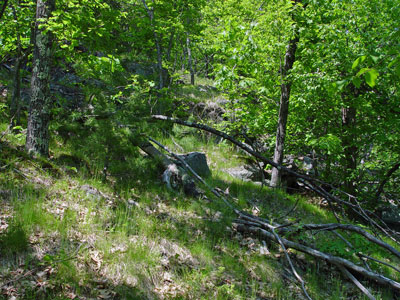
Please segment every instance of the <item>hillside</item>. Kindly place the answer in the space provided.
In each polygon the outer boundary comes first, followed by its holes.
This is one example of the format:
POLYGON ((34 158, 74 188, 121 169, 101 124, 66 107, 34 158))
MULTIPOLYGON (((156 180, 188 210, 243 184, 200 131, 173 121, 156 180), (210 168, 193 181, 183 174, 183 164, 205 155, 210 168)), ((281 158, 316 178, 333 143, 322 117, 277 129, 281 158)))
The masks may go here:
MULTIPOLYGON (((233 211, 206 189, 203 195, 188 198, 182 191, 169 191, 161 179, 162 168, 151 159, 137 151, 133 145, 126 145, 121 161, 110 161, 108 170, 104 170, 93 157, 101 157, 102 140, 97 136, 89 136, 83 145, 78 131, 66 141, 56 130, 50 146, 50 159, 33 159, 23 152, 24 132, 13 133, 7 129, 7 124, 2 124, 0 190, 1 203, 0 246, 0 281, 1 297, 5 299, 287 299, 304 299, 301 287, 291 271, 282 248, 273 243, 238 232, 232 224, 236 217, 233 211), (92 160, 85 159, 90 152, 92 160)), ((234 205, 252 214, 282 223, 334 223, 335 219, 321 199, 304 190, 289 194, 282 191, 232 177, 226 170, 248 165, 248 157, 232 145, 201 133, 195 129, 186 129, 175 125, 171 131, 153 136, 176 153, 205 152, 212 174, 207 180, 208 185, 219 188, 231 197, 234 205)), ((307 291, 313 299, 364 299, 362 293, 333 266, 291 249, 289 253, 294 266, 306 283, 307 291)), ((352 253, 343 242, 330 232, 314 231, 313 236, 317 244, 330 253, 348 255, 352 253)), ((204 86, 190 87, 184 93, 199 103, 211 95, 204 95, 204 86)), ((392 291, 365 281, 378 299, 393 299, 392 291)), ((378 258, 385 260, 385 254, 378 249, 372 249, 378 258)), ((398 275, 386 269, 385 273, 399 279, 398 275)), ((368 245, 360 241, 356 246, 360 249, 368 245)))

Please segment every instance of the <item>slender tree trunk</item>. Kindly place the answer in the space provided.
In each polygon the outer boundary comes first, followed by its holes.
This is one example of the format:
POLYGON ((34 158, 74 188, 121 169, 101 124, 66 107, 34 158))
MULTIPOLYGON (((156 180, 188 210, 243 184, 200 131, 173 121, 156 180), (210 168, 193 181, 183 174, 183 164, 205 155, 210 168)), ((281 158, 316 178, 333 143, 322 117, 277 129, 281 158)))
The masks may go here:
POLYGON ((149 8, 145 0, 141 0, 148 14, 150 21, 154 37, 154 41, 156 45, 157 57, 157 66, 159 74, 159 84, 158 88, 161 89, 164 87, 164 80, 162 64, 162 53, 161 40, 161 36, 157 34, 155 29, 154 26, 154 10, 149 8))
POLYGON ((205 55, 205 76, 208 80, 209 76, 209 59, 208 55, 205 55))
POLYGON ((181 59, 182 57, 181 61, 182 65, 181 66, 182 71, 186 70, 185 69, 186 57, 186 50, 185 52, 186 46, 185 48, 184 43, 181 39, 180 43, 181 41, 182 54, 181 59))
MULTIPOLYGON (((291 82, 288 82, 286 78, 287 74, 292 68, 295 61, 295 55, 299 38, 299 33, 297 32, 294 38, 290 41, 286 51, 284 63, 283 67, 281 67, 281 78, 282 76, 281 90, 280 105, 276 138, 276 142, 273 161, 277 164, 281 165, 283 161, 287 122, 289 111, 289 103, 291 88, 291 82)), ((275 187, 279 186, 280 182, 281 172, 278 168, 273 168, 272 171, 270 186, 275 187)))
POLYGON ((16 126, 20 124, 20 113, 21 91, 21 80, 20 76, 21 62, 22 58, 19 56, 16 61, 14 68, 13 88, 13 92, 11 102, 10 111, 11 119, 10 123, 12 127, 16 126))
POLYGON ((159 89, 162 89, 164 86, 164 80, 162 62, 162 50, 160 42, 161 38, 160 40, 154 30, 154 35, 156 44, 157 54, 157 63, 159 74, 159 89))
POLYGON ((20 124, 20 112, 21 90, 21 77, 20 75, 21 65, 24 58, 22 56, 22 48, 20 36, 20 31, 17 14, 14 6, 12 6, 13 16, 16 23, 17 35, 17 57, 14 69, 13 87, 13 91, 10 108, 11 120, 10 124, 12 127, 20 124))
POLYGON ((170 36, 168 46, 167 53, 166 55, 167 61, 170 61, 172 48, 174 44, 175 30, 176 29, 173 29, 170 36))
POLYGON ((188 58, 188 66, 190 71, 191 79, 191 84, 194 85, 195 83, 195 76, 193 66, 193 61, 191 53, 190 42, 189 34, 187 32, 186 42, 188 58))
POLYGON ((356 127, 356 117, 357 111, 352 102, 353 99, 358 97, 358 92, 353 85, 350 87, 351 91, 347 95, 346 93, 342 94, 344 105, 342 108, 342 132, 343 136, 342 141, 342 146, 344 150, 345 182, 345 191, 351 194, 355 194, 354 179, 351 178, 353 171, 357 169, 358 152, 358 148, 356 142, 356 134, 353 132, 356 127))
POLYGON ((55 0, 37 0, 35 32, 35 42, 33 58, 33 68, 31 82, 31 95, 29 111, 28 122, 26 145, 26 149, 30 154, 48 156, 49 138, 48 123, 49 125, 50 93, 50 89, 49 85, 50 81, 51 50, 52 44, 52 37, 50 32, 44 32, 44 29, 41 25, 47 21, 55 7, 55 0))
POLYGON ((176 69, 178 61, 178 50, 177 52, 176 50, 175 55, 173 66, 173 73, 172 71, 173 75, 176 71, 176 69))

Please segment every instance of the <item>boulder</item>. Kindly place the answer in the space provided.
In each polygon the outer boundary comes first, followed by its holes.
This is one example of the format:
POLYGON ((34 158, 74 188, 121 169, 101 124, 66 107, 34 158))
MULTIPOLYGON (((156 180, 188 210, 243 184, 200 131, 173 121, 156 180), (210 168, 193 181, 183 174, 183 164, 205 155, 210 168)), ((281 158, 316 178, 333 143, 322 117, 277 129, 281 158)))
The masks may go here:
POLYGON ((190 153, 179 155, 197 174, 203 177, 211 176, 211 172, 207 163, 207 159, 205 153, 199 152, 190 152, 190 153))
POLYGON ((382 207, 379 209, 381 212, 381 217, 384 222, 388 224, 393 225, 400 226, 400 208, 397 206, 391 204, 384 207, 382 207))
MULTIPOLYGON (((155 63, 140 63, 125 61, 126 62, 122 62, 122 64, 127 71, 140 76, 154 80, 157 82, 159 78, 159 72, 158 65, 155 63)), ((165 86, 166 85, 170 82, 170 76, 168 71, 166 68, 162 68, 162 75, 165 86)))
POLYGON ((245 166, 233 167, 235 168, 226 169, 225 172, 236 178, 240 179, 244 181, 261 181, 264 179, 263 176, 262 171, 257 167, 253 165, 243 165, 245 166))

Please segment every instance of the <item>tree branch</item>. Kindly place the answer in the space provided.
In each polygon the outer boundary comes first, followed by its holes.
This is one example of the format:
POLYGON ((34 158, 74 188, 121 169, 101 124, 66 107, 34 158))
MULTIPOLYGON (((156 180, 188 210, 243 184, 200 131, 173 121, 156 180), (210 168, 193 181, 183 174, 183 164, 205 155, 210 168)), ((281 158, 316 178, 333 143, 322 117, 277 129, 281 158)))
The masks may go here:
POLYGON ((389 180, 393 173, 395 173, 400 167, 400 163, 396 163, 386 174, 385 177, 380 184, 375 195, 375 200, 378 201, 380 196, 383 191, 384 186, 389 180))
MULTIPOLYGON (((389 286, 395 290, 400 291, 400 283, 395 281, 380 274, 375 273, 355 264, 352 262, 346 259, 328 254, 322 252, 313 248, 282 238, 281 239, 282 242, 286 247, 295 249, 299 251, 310 255, 316 258, 321 259, 327 261, 332 264, 337 265, 342 265, 348 269, 360 274, 365 277, 378 283, 384 285, 389 286)), ((252 226, 248 226, 241 224, 236 224, 237 231, 251 233, 273 241, 278 242, 275 236, 271 233, 261 228, 252 226)))

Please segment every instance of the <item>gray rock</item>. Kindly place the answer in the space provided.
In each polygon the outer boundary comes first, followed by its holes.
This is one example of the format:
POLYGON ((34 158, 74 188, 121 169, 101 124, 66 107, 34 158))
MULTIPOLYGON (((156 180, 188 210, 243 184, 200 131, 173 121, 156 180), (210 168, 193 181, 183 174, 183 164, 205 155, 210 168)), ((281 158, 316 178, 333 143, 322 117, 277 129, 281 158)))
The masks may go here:
MULTIPOLYGON (((158 65, 155 63, 146 64, 142 63, 130 62, 123 62, 122 64, 126 70, 134 74, 145 77, 150 78, 151 78, 157 81, 159 78, 158 71, 159 73, 158 65)), ((170 80, 170 76, 168 71, 165 67, 162 70, 162 75, 164 83, 167 84, 170 80)))
POLYGON ((380 209, 382 210, 381 216, 382 220, 386 223, 394 225, 400 225, 400 209, 398 206, 394 205, 385 206, 385 207, 380 209))
POLYGON ((191 153, 180 155, 179 155, 197 174, 203 177, 211 176, 211 172, 207 163, 207 159, 205 153, 199 152, 189 152, 191 153))
POLYGON ((95 199, 99 199, 103 198, 103 196, 101 192, 95 188, 89 185, 85 184, 86 185, 81 186, 81 190, 85 192, 87 196, 95 199))
POLYGON ((226 172, 232 176, 236 178, 240 179, 244 181, 261 181, 264 179, 262 174, 260 170, 256 166, 250 165, 244 165, 246 166, 241 166, 233 168, 227 169, 224 171, 226 172))
POLYGON ((315 160, 310 158, 306 156, 303 158, 302 167, 301 165, 302 170, 306 172, 306 174, 311 175, 315 175, 316 173, 316 162, 315 160))

